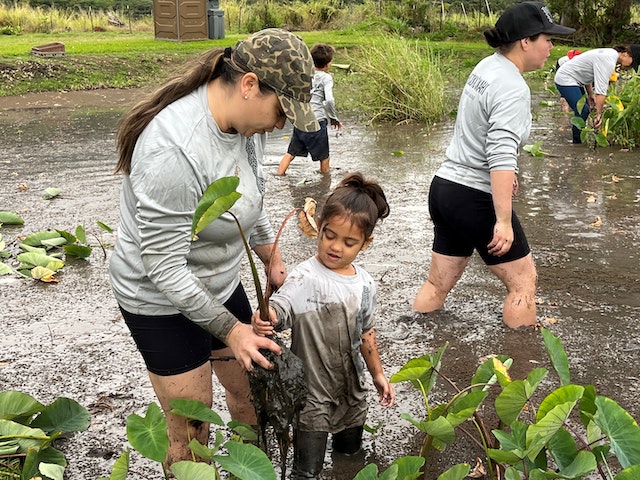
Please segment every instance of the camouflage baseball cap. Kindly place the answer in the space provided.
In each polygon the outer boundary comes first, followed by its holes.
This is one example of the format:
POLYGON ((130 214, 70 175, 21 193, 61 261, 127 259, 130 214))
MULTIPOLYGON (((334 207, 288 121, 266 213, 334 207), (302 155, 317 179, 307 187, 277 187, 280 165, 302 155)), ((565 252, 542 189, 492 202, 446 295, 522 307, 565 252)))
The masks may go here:
POLYGON ((305 132, 314 132, 320 128, 312 109, 309 103, 311 99, 311 84, 314 73, 314 65, 309 49, 300 37, 282 29, 270 28, 257 32, 245 39, 237 42, 231 56, 232 62, 245 71, 255 73, 260 81, 275 90, 285 114, 296 128, 305 132))

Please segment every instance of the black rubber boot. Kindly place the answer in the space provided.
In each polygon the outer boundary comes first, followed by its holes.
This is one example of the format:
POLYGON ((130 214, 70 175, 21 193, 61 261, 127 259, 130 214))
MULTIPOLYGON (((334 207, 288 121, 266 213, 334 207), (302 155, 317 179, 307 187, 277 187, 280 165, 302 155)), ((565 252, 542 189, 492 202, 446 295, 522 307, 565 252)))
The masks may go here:
POLYGON ((300 431, 294 428, 294 455, 292 476, 292 480, 316 479, 322 470, 325 454, 328 435, 326 432, 322 432, 300 431))
POLYGON ((363 429, 362 425, 357 427, 353 427, 334 434, 332 440, 333 450, 337 452, 349 455, 352 455, 358 452, 361 448, 362 444, 363 429))

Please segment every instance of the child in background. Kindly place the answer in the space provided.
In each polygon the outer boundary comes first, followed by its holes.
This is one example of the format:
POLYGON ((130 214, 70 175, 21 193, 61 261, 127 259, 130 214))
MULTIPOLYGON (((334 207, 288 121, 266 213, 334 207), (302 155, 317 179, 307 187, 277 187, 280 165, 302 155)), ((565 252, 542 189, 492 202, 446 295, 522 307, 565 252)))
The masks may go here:
POLYGON ((333 59, 334 48, 327 44, 319 43, 312 46, 310 51, 314 62, 315 72, 312 82, 311 99, 310 103, 320 125, 320 130, 312 133, 306 133, 294 127, 292 136, 286 153, 281 160, 276 175, 281 176, 285 175, 290 164, 296 156, 306 156, 310 153, 313 161, 320 161, 320 173, 328 173, 330 169, 330 158, 327 124, 329 121, 331 128, 339 130, 343 127, 337 117, 335 102, 333 92, 333 78, 328 72, 333 59))
POLYGON ((371 375, 382 406, 391 406, 395 401, 395 393, 383 371, 373 326, 376 301, 376 285, 370 274, 353 262, 359 252, 365 250, 373 240, 372 232, 377 222, 389 215, 389 206, 380 184, 365 180, 360 173, 352 173, 343 179, 326 201, 319 220, 317 254, 297 266, 270 299, 270 320, 264 322, 256 311, 252 319, 254 330, 261 335, 272 335, 275 330, 292 329, 291 350, 303 360, 308 391, 307 402, 294 429, 294 446, 293 479, 315 479, 322 470, 328 434, 332 434, 333 451, 353 455, 361 449, 363 428, 368 410, 365 365, 371 375))

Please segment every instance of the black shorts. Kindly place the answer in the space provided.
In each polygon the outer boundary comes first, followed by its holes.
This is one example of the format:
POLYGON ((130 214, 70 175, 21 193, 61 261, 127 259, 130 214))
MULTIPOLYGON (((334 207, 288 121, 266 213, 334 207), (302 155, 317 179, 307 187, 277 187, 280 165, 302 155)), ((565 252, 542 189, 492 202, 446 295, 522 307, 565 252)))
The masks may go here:
POLYGON ((303 132, 295 127, 289 144, 287 153, 295 157, 298 156, 305 157, 310 153, 313 161, 321 161, 329 158, 329 154, 328 127, 327 120, 322 120, 319 122, 320 130, 313 132, 303 132))
POLYGON ((507 253, 501 256, 496 256, 489 253, 487 246, 491 241, 496 220, 495 212, 491 194, 440 178, 436 176, 432 181, 429 193, 429 211, 434 224, 434 234, 433 251, 442 255, 462 257, 469 257, 476 249, 486 265, 496 265, 523 258, 531 252, 522 227, 516 215, 512 211, 512 226, 514 233, 514 243, 507 253))
MULTIPOLYGON (((187 372, 199 367, 209 361, 211 351, 225 348, 226 344, 181 314, 158 316, 148 316, 129 313, 120 307, 126 324, 145 362, 148 371, 161 376, 175 375, 187 372)), ((243 323, 251 324, 252 309, 242 284, 239 284, 229 300, 224 303, 225 307, 243 323)))

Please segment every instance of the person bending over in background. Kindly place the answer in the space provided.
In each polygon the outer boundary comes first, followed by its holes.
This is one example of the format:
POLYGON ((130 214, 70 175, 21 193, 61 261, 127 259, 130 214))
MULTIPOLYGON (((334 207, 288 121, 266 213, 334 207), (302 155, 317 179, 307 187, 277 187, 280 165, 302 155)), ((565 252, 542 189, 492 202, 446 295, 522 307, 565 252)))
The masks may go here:
MULTIPOLYGON (((554 78, 555 83, 559 93, 566 101, 576 116, 580 116, 586 121, 591 110, 595 107, 596 113, 594 128, 598 129, 600 125, 610 79, 618 66, 622 69, 637 68, 640 58, 634 60, 631 48, 624 46, 616 46, 612 48, 602 48, 586 51, 559 66, 554 78), (586 94, 588 98, 579 112, 578 108, 578 102, 586 94)), ((572 124, 572 143, 581 144, 581 130, 572 124)))

